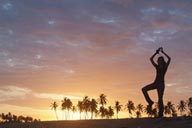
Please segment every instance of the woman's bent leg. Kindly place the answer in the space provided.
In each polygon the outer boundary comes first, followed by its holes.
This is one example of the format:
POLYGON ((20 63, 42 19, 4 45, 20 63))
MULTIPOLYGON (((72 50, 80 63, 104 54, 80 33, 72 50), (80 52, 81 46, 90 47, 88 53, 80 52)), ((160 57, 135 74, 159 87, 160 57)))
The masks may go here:
POLYGON ((152 106, 154 102, 153 102, 149 96, 148 91, 151 90, 156 89, 156 87, 154 83, 151 84, 146 86, 142 88, 142 93, 143 91, 144 96, 150 107, 152 106))

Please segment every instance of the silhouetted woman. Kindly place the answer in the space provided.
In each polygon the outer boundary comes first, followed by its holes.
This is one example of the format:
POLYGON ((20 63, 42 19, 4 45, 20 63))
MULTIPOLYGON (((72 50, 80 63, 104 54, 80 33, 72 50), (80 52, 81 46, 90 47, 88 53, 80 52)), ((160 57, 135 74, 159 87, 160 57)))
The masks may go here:
POLYGON ((159 113, 159 117, 163 117, 164 107, 163 101, 163 97, 165 85, 164 79, 166 72, 171 60, 171 58, 164 52, 162 47, 158 49, 157 49, 155 53, 153 54, 151 58, 150 57, 151 62, 156 69, 156 77, 154 82, 153 83, 146 86, 142 88, 142 91, 144 95, 146 100, 148 103, 150 108, 152 108, 153 103, 154 103, 150 98, 148 94, 148 91, 155 89, 157 89, 158 95, 158 101, 159 113), (160 56, 157 61, 157 63, 154 62, 154 58, 158 53, 159 55, 159 52, 163 53, 167 58, 168 59, 167 63, 164 59, 163 56, 160 56))

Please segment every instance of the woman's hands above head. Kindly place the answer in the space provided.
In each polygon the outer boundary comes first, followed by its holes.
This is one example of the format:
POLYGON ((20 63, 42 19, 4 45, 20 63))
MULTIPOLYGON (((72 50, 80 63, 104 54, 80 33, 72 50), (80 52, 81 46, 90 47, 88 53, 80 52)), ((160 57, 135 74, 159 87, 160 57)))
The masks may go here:
POLYGON ((161 47, 156 50, 156 54, 159 54, 160 50, 161 52, 162 47, 161 47))
POLYGON ((164 52, 163 49, 163 47, 161 47, 159 48, 162 53, 164 52))

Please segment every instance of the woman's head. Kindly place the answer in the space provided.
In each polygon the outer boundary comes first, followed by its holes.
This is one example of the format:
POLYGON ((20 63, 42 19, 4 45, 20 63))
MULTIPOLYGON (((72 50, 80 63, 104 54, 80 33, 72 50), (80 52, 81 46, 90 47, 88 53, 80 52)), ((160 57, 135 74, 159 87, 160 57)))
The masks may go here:
POLYGON ((164 56, 161 56, 159 57, 157 63, 158 61, 158 65, 160 65, 164 66, 166 63, 163 57, 164 56))

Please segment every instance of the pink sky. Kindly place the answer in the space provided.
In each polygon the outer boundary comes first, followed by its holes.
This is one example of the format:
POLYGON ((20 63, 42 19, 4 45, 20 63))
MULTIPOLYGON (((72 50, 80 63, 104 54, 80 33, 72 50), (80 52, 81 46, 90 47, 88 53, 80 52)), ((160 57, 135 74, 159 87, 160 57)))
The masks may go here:
MULTIPOLYGON (((54 115, 49 107, 52 101, 61 101, 63 97, 68 96, 76 102, 86 95, 92 98, 96 98, 102 93, 106 94, 109 101, 109 105, 114 105, 115 100, 119 100, 124 106, 128 99, 132 100, 136 103, 146 104, 140 88, 154 81, 155 71, 149 60, 150 57, 158 47, 163 46, 165 51, 172 57, 172 61, 166 76, 166 87, 164 101, 173 101, 176 105, 181 99, 186 100, 191 97, 192 89, 191 70, 192 44, 192 40, 191 36, 192 32, 192 5, 190 1, 185 0, 181 1, 177 0, 170 2, 164 0, 158 1, 147 0, 145 2, 129 0, 119 0, 118 2, 114 0, 86 0, 80 1, 70 0, 34 0, 32 1, 24 0, 17 1, 11 0, 0 1, 0 68, 0 112, 6 112, 30 114, 35 117, 45 120, 50 119, 55 119, 54 115), (39 113, 49 113, 49 118, 44 114, 39 113)), ((151 93, 156 101, 156 91, 151 93)), ((126 117, 123 113, 121 117, 126 117)))

